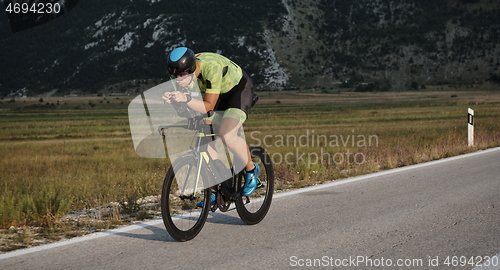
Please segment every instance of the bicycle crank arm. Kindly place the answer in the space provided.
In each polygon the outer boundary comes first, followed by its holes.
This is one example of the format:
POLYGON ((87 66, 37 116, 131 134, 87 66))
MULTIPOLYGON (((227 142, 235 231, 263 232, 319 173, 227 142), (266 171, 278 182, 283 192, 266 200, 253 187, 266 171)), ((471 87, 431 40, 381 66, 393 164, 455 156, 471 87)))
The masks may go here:
POLYGON ((228 199, 228 201, 234 202, 240 198, 241 194, 237 192, 231 192, 225 189, 226 188, 221 188, 221 190, 226 198, 228 199))

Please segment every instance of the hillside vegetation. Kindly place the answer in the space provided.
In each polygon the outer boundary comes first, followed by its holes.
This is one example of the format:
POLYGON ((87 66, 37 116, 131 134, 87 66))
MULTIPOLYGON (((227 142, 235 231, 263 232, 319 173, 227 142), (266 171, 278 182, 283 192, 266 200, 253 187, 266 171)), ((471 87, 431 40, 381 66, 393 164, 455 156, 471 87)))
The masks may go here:
POLYGON ((127 0, 83 0, 67 14, 41 26, 12 34, 5 13, 0 13, 0 88, 1 95, 35 95, 46 93, 65 95, 75 92, 95 93, 102 92, 138 92, 165 79, 165 62, 167 53, 177 46, 188 46, 197 51, 214 51, 230 57, 252 75, 259 89, 279 90, 363 86, 357 90, 369 91, 403 90, 427 85, 452 84, 476 84, 487 80, 499 82, 500 50, 500 2, 492 0, 417 0, 398 1, 384 0, 309 0, 197 1, 191 0, 174 2, 163 0, 132 1, 127 0))

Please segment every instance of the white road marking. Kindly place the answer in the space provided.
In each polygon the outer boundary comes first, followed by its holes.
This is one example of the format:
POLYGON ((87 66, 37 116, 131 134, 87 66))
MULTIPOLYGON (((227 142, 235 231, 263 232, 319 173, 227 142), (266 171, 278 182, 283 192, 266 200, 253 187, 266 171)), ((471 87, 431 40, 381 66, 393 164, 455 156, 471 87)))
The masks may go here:
POLYGON ((317 190, 359 181, 365 180, 376 177, 393 174, 424 167, 431 166, 452 161, 466 158, 483 154, 492 153, 490 152, 500 151, 500 147, 494 148, 462 155, 428 162, 402 167, 365 175, 329 182, 323 184, 317 185, 277 194, 274 195, 273 198, 279 198, 317 190))
MULTIPOLYGON (((308 187, 276 194, 272 197, 275 199, 331 187, 365 180, 376 177, 398 173, 410 170, 434 165, 488 153, 500 151, 500 147, 467 154, 418 164, 379 172, 331 182, 315 186, 308 187)), ((36 252, 55 248, 82 242, 111 235, 113 235, 138 229, 157 225, 163 223, 162 219, 155 219, 150 221, 136 224, 116 229, 95 233, 88 235, 58 242, 10 252, 0 255, 0 260, 28 254, 36 252)), ((473 270, 479 270, 499 269, 499 268, 478 267, 473 270)), ((500 253, 495 256, 500 257, 500 253)))
POLYGON ((163 223, 162 219, 155 219, 150 221, 127 226, 124 227, 91 234, 80 237, 76 237, 71 239, 61 241, 48 244, 15 251, 10 252, 0 255, 0 260, 28 254, 44 250, 46 250, 64 246, 99 238, 110 235, 113 235, 138 229, 157 225, 163 223))

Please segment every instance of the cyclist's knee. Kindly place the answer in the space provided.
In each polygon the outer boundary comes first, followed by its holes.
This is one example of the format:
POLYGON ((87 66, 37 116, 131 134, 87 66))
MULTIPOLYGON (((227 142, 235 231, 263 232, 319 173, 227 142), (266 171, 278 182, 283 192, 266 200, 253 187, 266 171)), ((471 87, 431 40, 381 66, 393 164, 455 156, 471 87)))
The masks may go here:
POLYGON ((231 131, 229 132, 222 133, 220 134, 221 138, 224 143, 225 144, 230 146, 237 142, 239 139, 239 135, 238 137, 237 129, 236 132, 231 131))
POLYGON ((239 137, 238 132, 238 131, 241 126, 241 122, 235 119, 225 119, 222 123, 219 128, 219 135, 220 135, 223 142, 227 145, 231 145, 231 143, 237 141, 239 137))

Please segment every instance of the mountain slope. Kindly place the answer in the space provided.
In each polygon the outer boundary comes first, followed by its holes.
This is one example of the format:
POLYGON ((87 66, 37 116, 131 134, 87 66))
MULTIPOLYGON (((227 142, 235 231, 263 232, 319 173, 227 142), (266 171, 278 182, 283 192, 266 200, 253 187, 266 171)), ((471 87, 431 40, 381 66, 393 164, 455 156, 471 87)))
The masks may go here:
MULTIPOLYGON (((223 1, 115 0, 101 1, 83 0, 67 14, 44 25, 14 34, 10 33, 5 14, 0 13, 0 91, 4 96, 10 93, 33 95, 57 90, 58 95, 77 90, 92 93, 102 91, 103 87, 127 81, 159 82, 166 79, 165 64, 167 52, 178 46, 187 46, 198 52, 211 51, 222 53, 241 65, 254 79, 259 88, 281 89, 286 88, 333 87, 340 82, 349 87, 361 82, 374 82, 375 90, 406 89, 411 84, 472 83, 486 80, 497 73, 500 65, 500 18, 498 14, 500 3, 490 0, 414 0, 402 1, 380 0, 306 0, 285 0, 223 1)), ((138 88, 124 87, 119 91, 137 91, 138 88)))

